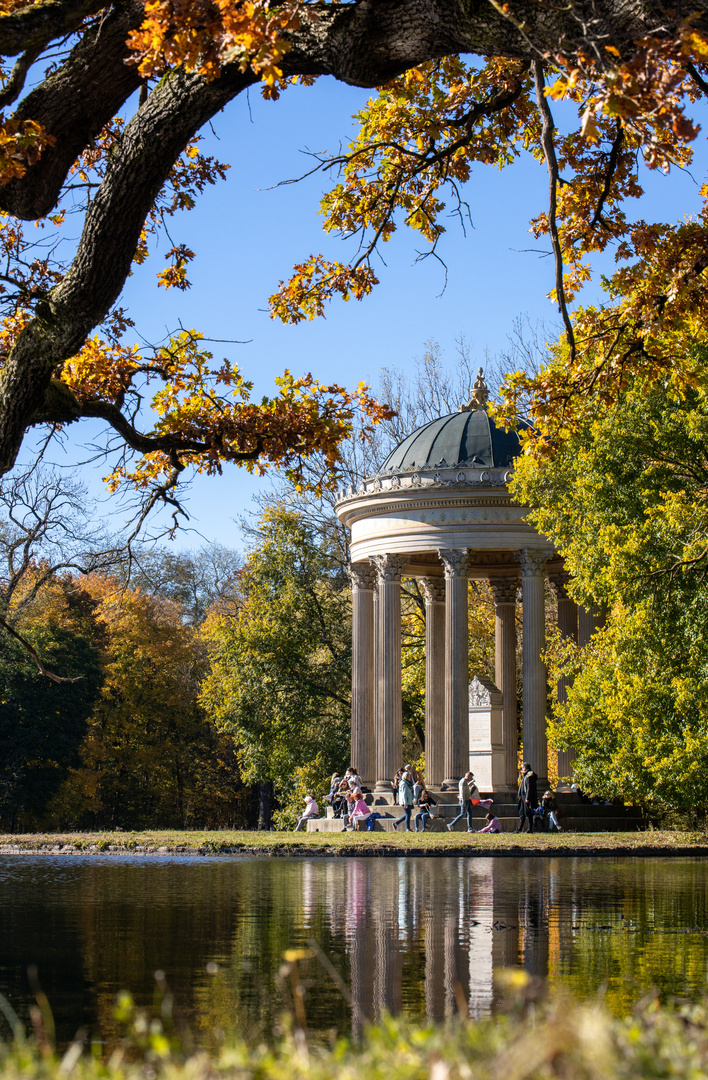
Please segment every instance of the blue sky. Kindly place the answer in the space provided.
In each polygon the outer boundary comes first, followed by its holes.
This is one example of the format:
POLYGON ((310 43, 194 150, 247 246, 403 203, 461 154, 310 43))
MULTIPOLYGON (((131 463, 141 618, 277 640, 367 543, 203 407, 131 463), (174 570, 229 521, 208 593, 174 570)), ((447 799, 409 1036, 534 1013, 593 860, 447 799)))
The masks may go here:
MULTIPOLYGON (((524 249, 548 248, 528 233, 528 221, 547 205, 547 173, 528 157, 501 172, 481 166, 475 168, 465 193, 473 219, 465 237, 454 217, 438 250, 449 268, 446 288, 443 268, 433 259, 414 264, 421 239, 403 228, 383 250, 387 265, 375 264, 381 284, 364 301, 332 302, 324 319, 287 327, 270 319, 266 300, 296 263, 314 251, 345 260, 349 249, 340 239, 322 234, 317 202, 329 183, 321 173, 298 184, 276 187, 279 182, 299 176, 312 165, 304 150, 335 151, 353 132, 351 116, 366 100, 370 93, 322 78, 312 88, 290 87, 278 102, 264 102, 257 88, 230 105, 204 133, 203 149, 231 166, 226 180, 207 190, 193 210, 170 222, 174 243, 185 243, 198 254, 188 273, 193 287, 184 293, 156 288, 155 277, 170 244, 163 238, 156 255, 134 271, 120 300, 136 322, 136 330, 153 343, 180 324, 200 330, 209 338, 247 341, 238 345, 214 343, 214 354, 236 360, 254 384, 254 398, 273 392, 273 378, 285 369, 351 385, 362 379, 375 384, 382 365, 410 370, 432 337, 453 362, 458 338, 463 334, 483 364, 485 349, 492 355, 503 349, 517 316, 552 322, 558 317, 546 295, 553 283, 552 260, 524 249)), ((197 535, 187 533, 176 542, 181 546, 199 546, 203 537, 236 547, 240 540, 233 519, 249 508, 253 494, 269 483, 232 467, 219 478, 197 478, 188 499, 197 535)), ((642 214, 671 220, 698 207, 698 185, 705 170, 697 166, 693 174, 650 175, 642 214)), ((95 476, 91 481, 91 493, 102 495, 95 476)), ((101 510, 108 513, 112 503, 104 501, 101 510)), ((706 153, 700 143, 701 167, 706 153)))

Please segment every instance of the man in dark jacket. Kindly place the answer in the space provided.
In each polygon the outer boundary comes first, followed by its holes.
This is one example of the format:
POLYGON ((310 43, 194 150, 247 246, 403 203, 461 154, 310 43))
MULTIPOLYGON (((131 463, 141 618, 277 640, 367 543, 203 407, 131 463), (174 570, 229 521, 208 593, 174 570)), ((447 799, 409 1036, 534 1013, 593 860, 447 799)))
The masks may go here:
POLYGON ((534 832, 534 820, 533 809, 538 806, 537 782, 537 776, 532 770, 530 763, 524 762, 522 766, 522 775, 517 794, 519 815, 519 823, 515 832, 523 832, 524 824, 528 819, 530 833, 534 832))

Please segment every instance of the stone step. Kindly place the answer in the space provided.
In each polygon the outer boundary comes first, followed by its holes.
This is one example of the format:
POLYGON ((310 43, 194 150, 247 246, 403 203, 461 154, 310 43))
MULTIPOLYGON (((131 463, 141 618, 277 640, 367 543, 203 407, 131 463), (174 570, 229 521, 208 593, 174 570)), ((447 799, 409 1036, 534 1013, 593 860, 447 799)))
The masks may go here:
MULTIPOLYGON (((599 819, 583 818, 563 819, 562 832, 567 833, 635 833, 642 823, 643 819, 617 818, 603 818, 599 819)), ((308 823, 308 833, 341 833, 345 831, 341 818, 322 818, 308 823)), ((395 818, 381 818, 373 825, 373 832, 382 833, 404 832, 403 826, 394 829, 395 818)), ((432 822, 428 822, 425 833, 441 833, 446 831, 445 822, 435 817, 432 822)), ((515 833, 518 823, 518 818, 500 818, 503 833, 515 833)), ((465 823, 461 822, 452 829, 454 833, 464 834, 466 829, 465 823)), ((546 833, 547 829, 543 828, 536 831, 546 833)))
MULTIPOLYGON (((629 814, 600 815, 564 816, 561 820, 562 831, 573 832, 634 832, 642 825, 644 820, 641 815, 629 814)), ((344 824, 342 818, 325 818, 307 821, 307 832, 344 832, 344 824)), ((394 828, 395 815, 385 814, 374 823, 374 831, 404 831, 402 824, 398 829, 394 828)), ((518 815, 498 815, 504 833, 513 833, 518 825, 518 815)), ((426 832, 441 832, 446 830, 445 818, 441 816, 429 820, 426 832)), ((466 833, 466 824, 464 820, 456 824, 453 831, 457 833, 466 833)), ((484 815, 480 815, 473 823, 480 828, 484 822, 484 815)), ((545 820, 538 832, 547 832, 547 824, 545 820)), ((613 808, 595 807, 594 809, 619 809, 613 808)))
MULTIPOLYGON (((559 803, 561 821, 566 818, 575 820, 590 819, 595 821, 620 817, 632 820, 642 820, 642 810, 637 807, 620 807, 612 805, 572 804, 559 803)), ((509 818, 518 819, 517 803, 495 802, 491 811, 500 819, 509 818)), ((395 804, 373 804, 373 808, 384 818, 396 819, 401 816, 401 809, 395 804)), ((448 821, 459 814, 459 803, 449 804, 439 803, 436 809, 437 816, 448 821)), ((474 806, 472 812, 473 818, 483 820, 488 812, 484 806, 474 806)), ((333 811, 328 807, 326 816, 328 820, 335 820, 333 811)), ((418 808, 414 806, 413 814, 418 813, 418 808)))

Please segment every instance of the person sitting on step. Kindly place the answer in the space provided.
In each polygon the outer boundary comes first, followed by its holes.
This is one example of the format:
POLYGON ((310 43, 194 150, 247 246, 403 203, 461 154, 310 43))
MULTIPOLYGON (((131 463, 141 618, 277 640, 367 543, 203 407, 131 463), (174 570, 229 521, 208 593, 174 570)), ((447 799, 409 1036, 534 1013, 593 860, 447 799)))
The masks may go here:
POLYGON ((484 827, 477 831, 481 833, 501 833, 503 830, 499 819, 490 812, 486 816, 486 824, 484 827))
POLYGON ((422 790, 418 798, 419 811, 415 816, 415 832, 419 831, 419 822, 420 824, 420 831, 425 831, 426 826, 432 815, 431 810, 433 806, 438 804, 421 779, 421 784, 422 790))
POLYGON ((354 806, 350 814, 351 827, 355 830, 359 829, 362 824, 365 823, 372 813, 365 800, 361 791, 357 790, 353 792, 355 801, 354 806))

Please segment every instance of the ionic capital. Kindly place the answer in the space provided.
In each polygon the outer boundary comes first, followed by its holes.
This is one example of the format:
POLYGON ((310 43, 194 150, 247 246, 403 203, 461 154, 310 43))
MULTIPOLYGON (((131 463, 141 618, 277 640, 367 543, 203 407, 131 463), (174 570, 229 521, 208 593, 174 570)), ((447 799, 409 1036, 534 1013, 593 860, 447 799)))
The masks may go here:
POLYGON ((445 603, 445 583, 444 578, 438 577, 426 577, 419 580, 425 597, 426 605, 436 603, 445 603))
POLYGON ((548 554, 538 549, 526 548, 515 554, 515 559, 520 563, 523 577, 538 577, 543 576, 548 558, 548 554))
POLYGON ((347 573, 351 583, 353 590, 364 590, 373 591, 376 586, 376 571, 370 563, 359 562, 357 563, 351 563, 347 569, 347 573))
POLYGON ((379 555, 370 556, 370 560, 376 568, 379 581, 394 582, 400 581, 403 568, 408 560, 408 555, 400 555, 384 554, 379 555))
POLYGON ((515 605, 519 586, 519 579, 515 577, 510 578, 496 578, 489 581, 489 585, 493 595, 495 606, 508 605, 515 605))
POLYGON ((560 571, 549 575, 549 581, 553 588, 558 601, 569 600, 571 599, 567 591, 567 587, 571 579, 571 574, 567 571, 560 571))
POLYGON ((443 563, 444 569, 444 574, 446 579, 453 579, 467 576, 469 557, 468 549, 438 549, 437 554, 443 563))

